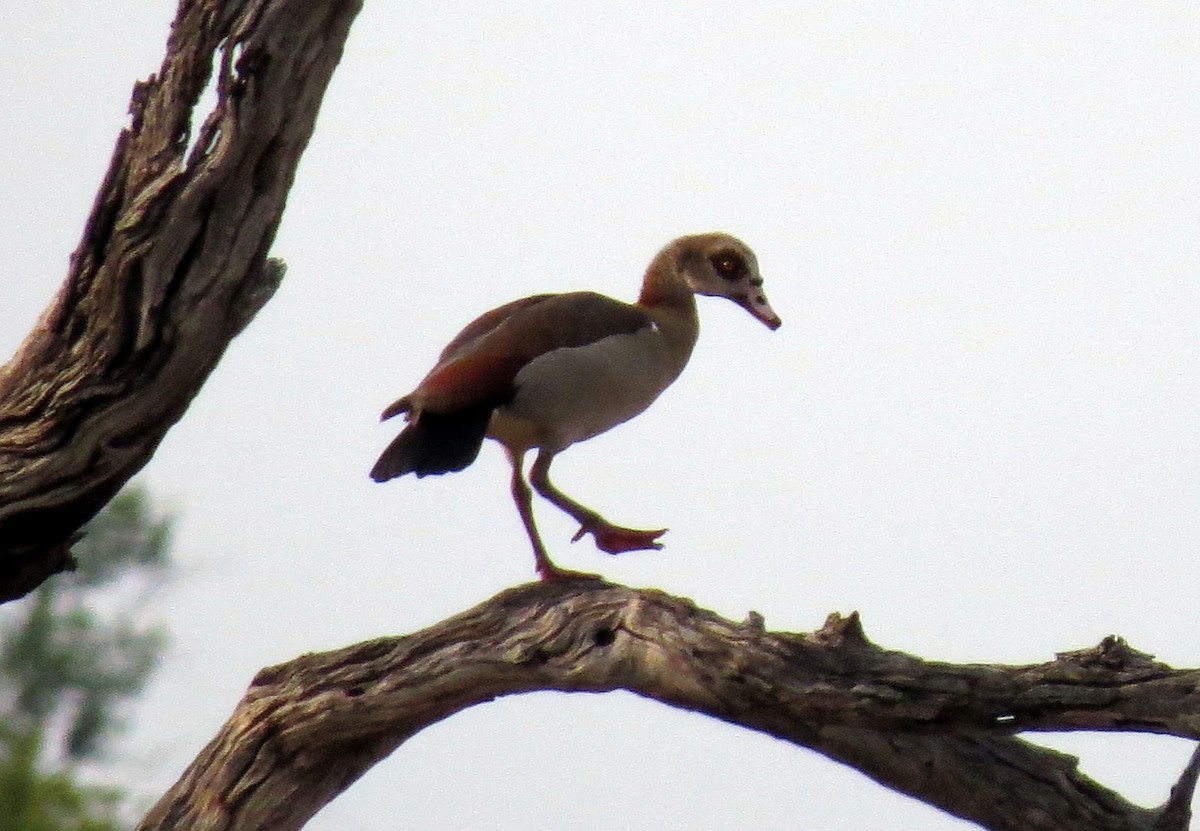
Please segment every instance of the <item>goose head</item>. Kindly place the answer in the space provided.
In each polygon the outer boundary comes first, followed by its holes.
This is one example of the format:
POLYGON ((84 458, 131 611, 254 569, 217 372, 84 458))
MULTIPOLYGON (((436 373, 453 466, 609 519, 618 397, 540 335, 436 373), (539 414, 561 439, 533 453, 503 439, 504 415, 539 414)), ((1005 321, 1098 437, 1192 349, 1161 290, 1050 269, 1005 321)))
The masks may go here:
POLYGON ((694 294, 727 298, 736 303, 773 331, 783 323, 766 298, 757 260, 751 249, 740 240, 726 233, 715 232, 682 237, 667 246, 660 256, 666 255, 673 259, 676 272, 694 294))

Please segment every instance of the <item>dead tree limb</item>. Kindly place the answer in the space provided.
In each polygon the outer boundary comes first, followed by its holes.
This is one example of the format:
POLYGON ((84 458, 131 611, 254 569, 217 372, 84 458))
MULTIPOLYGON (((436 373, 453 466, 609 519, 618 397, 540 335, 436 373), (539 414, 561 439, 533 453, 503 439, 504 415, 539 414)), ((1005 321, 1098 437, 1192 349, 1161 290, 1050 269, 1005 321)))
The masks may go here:
MULTIPOLYGON (((993 829, 1183 830, 1200 765, 1194 758, 1160 810, 1141 809, 1081 775, 1070 758, 1016 739, 1014 731, 1061 729, 1134 730, 1200 738, 1196 670, 1172 670, 1114 640, 1032 667, 950 666, 878 649, 863 637, 855 618, 833 619, 810 636, 766 632, 757 618, 733 624, 677 598, 590 581, 522 586, 424 632, 307 656, 260 673, 228 723, 147 817, 142 828, 295 829, 378 760, 429 724, 495 697, 542 689, 590 692, 623 689, 789 740, 857 768, 885 785, 993 829)), ((18 597, 70 563, 69 548, 76 531, 148 460, 237 334, 274 292, 284 268, 268 254, 298 162, 361 0, 182 0, 161 71, 135 88, 131 113, 59 294, 11 362, 0 370, 0 600, 18 597), (192 138, 193 113, 215 69, 216 105, 192 138)))
MULTIPOLYGON (((260 672, 231 718, 144 821, 142 831, 188 827, 275 831, 300 828, 313 813, 419 730, 461 710, 506 695, 534 691, 598 692, 622 689, 785 739, 857 768, 883 784, 991 829, 1186 829, 1186 820, 1169 814, 1187 803, 1180 795, 1159 811, 1137 807, 1079 773, 1072 758, 1010 736, 1017 729, 1141 730, 1195 737, 1199 672, 1168 668, 1110 638, 1093 650, 1064 654, 1048 664, 1020 667, 939 664, 881 649, 863 638, 856 617, 830 619, 822 630, 808 635, 766 632, 754 615, 741 625, 661 593, 584 580, 533 584, 510 589, 470 611, 410 636, 379 639, 327 653, 307 655, 260 672)), ((1191 789, 1195 772, 1189 767, 1178 787, 1191 789)))
POLYGON ((272 294, 283 274, 282 264, 267 258, 300 157, 308 142, 322 97, 362 0, 182 0, 159 73, 134 88, 130 125, 122 133, 63 286, 13 359, 0 370, 0 602, 22 596, 52 574, 70 567, 69 549, 77 531, 148 461, 168 429, 180 418, 230 342, 272 294), (193 112, 216 66, 216 103, 189 150, 193 112))

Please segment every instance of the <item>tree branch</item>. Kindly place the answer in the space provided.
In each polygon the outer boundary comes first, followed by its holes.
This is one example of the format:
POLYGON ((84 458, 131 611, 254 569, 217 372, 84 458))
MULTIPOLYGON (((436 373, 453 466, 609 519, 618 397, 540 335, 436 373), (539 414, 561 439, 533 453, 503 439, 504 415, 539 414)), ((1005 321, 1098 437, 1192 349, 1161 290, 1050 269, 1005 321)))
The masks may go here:
POLYGON ((833 618, 816 634, 767 633, 756 615, 740 625, 661 593, 584 580, 541 583, 512 588, 471 610, 411 636, 378 639, 327 653, 307 655, 260 672, 226 725, 146 818, 140 828, 295 829, 371 766, 423 728, 465 708, 502 696, 538 690, 596 692, 622 689, 791 741, 854 767, 886 785, 992 829, 1160 829, 1166 812, 1141 809, 1081 775, 1074 759, 1006 735, 1021 728, 1136 730, 1195 736, 1197 670, 1171 670, 1110 637, 1096 649, 1062 655, 1046 665, 1015 667, 931 663, 874 646, 863 637, 856 617, 833 618))
POLYGON ((69 549, 78 530, 148 461, 166 432, 182 415, 231 340, 270 297, 283 274, 282 264, 267 258, 300 157, 310 137, 321 100, 362 0, 181 0, 160 73, 134 88, 130 126, 123 131, 63 286, 13 359, 0 370, 0 601, 22 596, 54 573, 71 567, 69 549), (216 62, 216 104, 188 152, 192 114, 216 62))
MULTIPOLYGON (((1159 664, 1115 639, 1035 667, 952 666, 879 649, 866 640, 855 616, 831 619, 813 634, 767 633, 758 615, 733 624, 678 598, 588 580, 521 586, 419 634, 373 641, 263 669, 224 728, 145 819, 141 828, 294 829, 407 738, 459 710, 505 695, 544 689, 595 692, 622 689, 785 739, 852 766, 884 784, 992 829, 1182 830, 1200 770, 1197 753, 1160 810, 1138 808, 1080 774, 1073 759, 1014 738, 1017 730, 1134 730, 1200 738, 1200 674, 1159 664)), ((282 263, 267 258, 297 166, 361 0, 181 0, 161 72, 134 88, 130 126, 122 133, 64 285, 12 361, 0 370, 0 601, 20 596, 70 564, 69 548, 78 530, 151 456, 168 429, 180 418, 230 342, 270 297, 284 275, 282 263), (192 116, 215 67, 216 102, 190 147, 192 116)))
POLYGON ((1194 750, 1189 762, 1171 791, 1168 799, 1158 811, 1156 819, 1156 828, 1162 831, 1187 831, 1190 825, 1192 800, 1200 775, 1200 744, 1194 750))

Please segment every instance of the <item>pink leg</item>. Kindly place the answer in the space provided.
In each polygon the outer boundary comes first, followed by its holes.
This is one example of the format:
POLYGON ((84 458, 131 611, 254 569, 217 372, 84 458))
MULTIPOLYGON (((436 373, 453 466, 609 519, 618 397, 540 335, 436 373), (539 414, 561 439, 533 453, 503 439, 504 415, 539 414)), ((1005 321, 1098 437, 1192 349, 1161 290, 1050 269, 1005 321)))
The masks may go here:
POLYGON ((571 541, 577 541, 590 532, 598 548, 606 553, 614 554, 638 550, 657 550, 663 548, 662 543, 657 540, 668 529, 650 530, 632 529, 614 525, 606 520, 599 514, 579 504, 558 490, 550 481, 548 473, 554 454, 542 449, 530 469, 530 480, 538 493, 580 522, 581 527, 571 541))
POLYGON ((554 565, 548 556, 535 524, 532 509, 532 495, 529 487, 524 478, 522 470, 523 453, 508 452, 512 468, 512 474, 510 486, 512 495, 534 551, 536 570, 541 580, 564 579, 602 579, 597 575, 563 569, 554 565))

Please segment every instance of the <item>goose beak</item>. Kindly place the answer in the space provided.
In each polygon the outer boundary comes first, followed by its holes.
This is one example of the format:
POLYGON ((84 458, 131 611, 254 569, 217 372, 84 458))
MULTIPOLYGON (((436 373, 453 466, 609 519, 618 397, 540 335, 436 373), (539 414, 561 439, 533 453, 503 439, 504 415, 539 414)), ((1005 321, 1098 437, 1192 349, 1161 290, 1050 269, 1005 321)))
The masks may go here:
POLYGON ((760 291, 747 296, 732 298, 754 317, 773 331, 778 329, 782 325, 782 321, 772 308, 765 295, 760 291))

